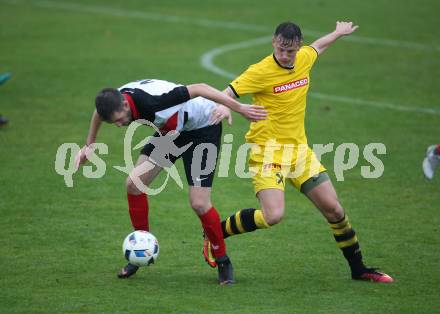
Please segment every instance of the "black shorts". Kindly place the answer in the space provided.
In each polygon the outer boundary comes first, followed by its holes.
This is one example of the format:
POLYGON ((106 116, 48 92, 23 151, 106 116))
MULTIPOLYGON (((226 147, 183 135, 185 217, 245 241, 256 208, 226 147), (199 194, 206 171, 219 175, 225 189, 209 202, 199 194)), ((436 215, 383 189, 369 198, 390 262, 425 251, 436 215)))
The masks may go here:
POLYGON ((142 149, 141 154, 148 156, 152 161, 163 168, 171 167, 178 158, 182 157, 188 185, 202 187, 211 187, 212 185, 221 143, 222 125, 220 124, 206 127, 190 131, 183 131, 178 135, 161 135, 156 132, 153 137, 142 149), (186 149, 183 148, 188 145, 186 149))

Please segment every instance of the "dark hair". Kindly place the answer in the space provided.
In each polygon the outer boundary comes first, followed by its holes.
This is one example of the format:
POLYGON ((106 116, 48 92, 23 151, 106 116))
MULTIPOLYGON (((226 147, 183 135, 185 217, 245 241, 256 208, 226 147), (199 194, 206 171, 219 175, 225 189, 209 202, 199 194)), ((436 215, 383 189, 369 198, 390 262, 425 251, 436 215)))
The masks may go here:
POLYGON ((117 112, 121 110, 124 99, 123 95, 115 88, 103 88, 97 95, 95 99, 95 103, 97 112, 101 118, 105 121, 109 122, 114 112, 117 112))
POLYGON ((283 40, 283 44, 290 44, 293 42, 301 42, 303 38, 302 36, 301 29, 295 24, 291 22, 284 22, 280 24, 279 24, 276 29, 274 34, 274 38, 275 37, 281 36, 283 40))

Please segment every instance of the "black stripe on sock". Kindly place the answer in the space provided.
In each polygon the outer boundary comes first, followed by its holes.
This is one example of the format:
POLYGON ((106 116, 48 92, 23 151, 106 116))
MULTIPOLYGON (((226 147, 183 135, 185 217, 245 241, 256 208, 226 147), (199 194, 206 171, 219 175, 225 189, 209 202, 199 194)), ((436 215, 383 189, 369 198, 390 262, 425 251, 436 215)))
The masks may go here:
POLYGON ((343 253, 344 256, 348 262, 351 269, 352 273, 359 273, 366 267, 363 263, 362 253, 361 253, 359 244, 355 243, 354 245, 347 247, 341 249, 343 253))
POLYGON ((357 241, 356 243, 350 246, 342 248, 340 249, 342 250, 344 255, 349 262, 355 257, 357 253, 360 253, 359 249, 359 245, 357 241))
POLYGON ((247 208, 249 209, 244 209, 240 211, 240 215, 241 221, 243 227, 246 232, 250 232, 256 230, 257 228, 254 218, 254 213, 256 209, 254 208, 247 208))
POLYGON ((351 229, 347 232, 341 235, 334 235, 335 240, 338 242, 346 241, 353 238, 356 234, 354 230, 355 229, 351 229))
POLYGON ((239 234, 242 233, 238 230, 235 219, 235 215, 232 215, 230 218, 230 223, 232 232, 235 234, 239 234))
POLYGON ((225 239, 230 236, 227 232, 226 229, 226 220, 223 220, 221 223, 222 230, 223 234, 223 238, 225 239))

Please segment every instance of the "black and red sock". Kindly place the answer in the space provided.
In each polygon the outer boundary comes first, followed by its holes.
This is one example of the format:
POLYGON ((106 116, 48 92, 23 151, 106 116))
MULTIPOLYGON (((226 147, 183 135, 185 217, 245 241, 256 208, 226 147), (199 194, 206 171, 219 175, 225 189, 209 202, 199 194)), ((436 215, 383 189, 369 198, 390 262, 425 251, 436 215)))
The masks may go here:
POLYGON ((208 238, 211 243, 212 252, 215 258, 221 257, 226 255, 226 248, 225 244, 219 215, 216 209, 212 207, 205 213, 198 217, 201 221, 205 234, 208 238))
POLYGON ((131 220, 132 225, 135 230, 140 230, 149 231, 149 211, 147 195, 145 194, 134 195, 127 192, 127 196, 129 208, 129 212, 131 220))

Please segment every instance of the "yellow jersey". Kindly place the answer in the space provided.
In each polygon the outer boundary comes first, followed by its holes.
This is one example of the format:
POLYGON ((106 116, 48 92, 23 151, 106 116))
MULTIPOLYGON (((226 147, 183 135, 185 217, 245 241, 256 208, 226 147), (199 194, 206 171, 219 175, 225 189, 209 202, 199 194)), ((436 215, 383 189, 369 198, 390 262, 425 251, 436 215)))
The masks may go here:
MULTIPOLYGON (((273 54, 266 57, 259 62, 252 65, 229 85, 237 96, 253 94, 252 104, 264 106, 267 111, 268 115, 266 120, 251 123, 250 128, 246 135, 246 142, 258 144, 262 149, 271 141, 281 144, 292 144, 296 146, 300 144, 307 144, 304 124, 306 107, 306 98, 310 83, 310 71, 318 56, 316 50, 310 46, 302 46, 298 52, 292 70, 279 65, 273 54)), ((275 156, 274 162, 281 163, 281 150, 275 156)))

